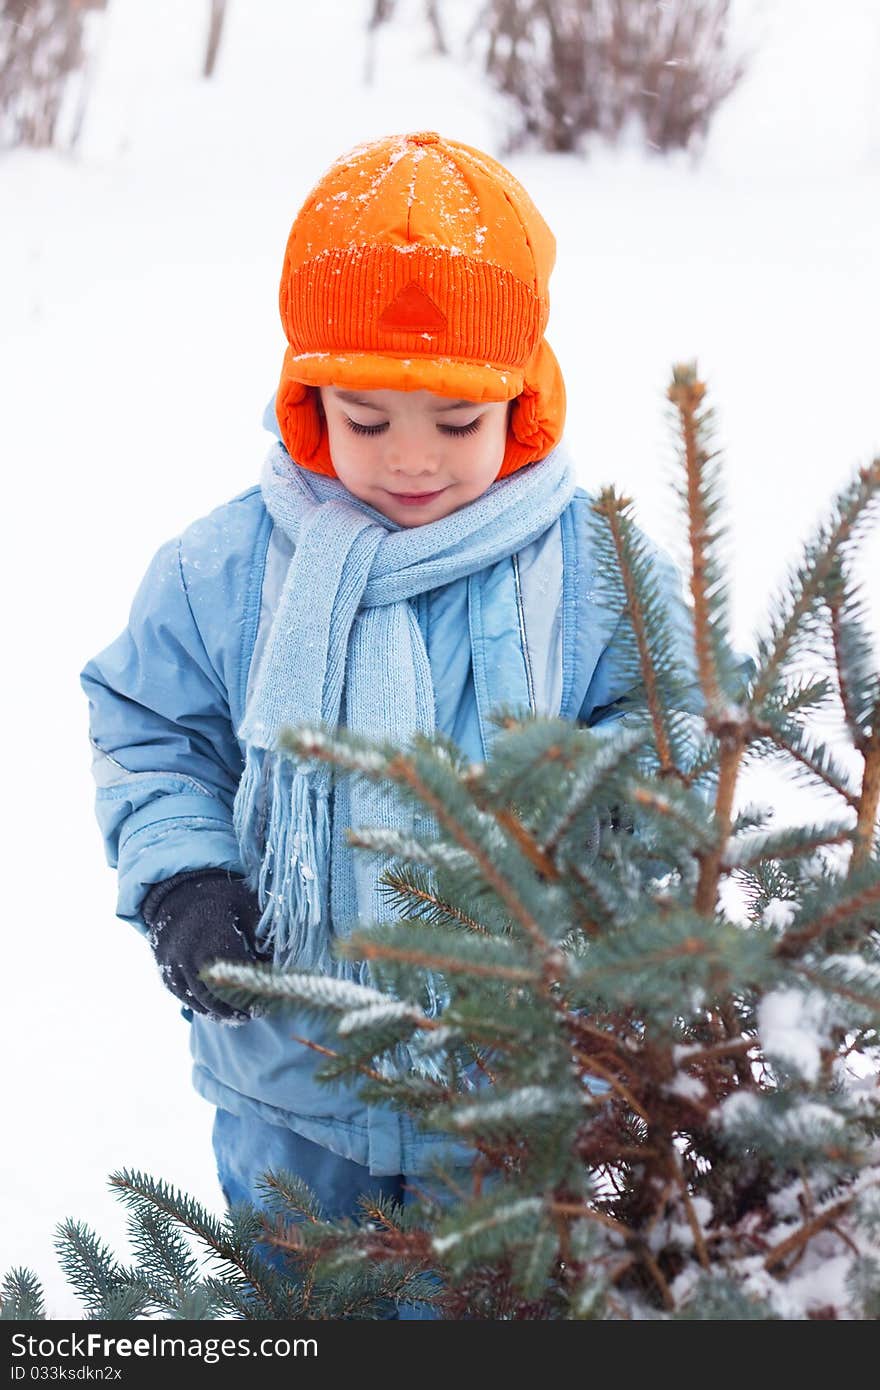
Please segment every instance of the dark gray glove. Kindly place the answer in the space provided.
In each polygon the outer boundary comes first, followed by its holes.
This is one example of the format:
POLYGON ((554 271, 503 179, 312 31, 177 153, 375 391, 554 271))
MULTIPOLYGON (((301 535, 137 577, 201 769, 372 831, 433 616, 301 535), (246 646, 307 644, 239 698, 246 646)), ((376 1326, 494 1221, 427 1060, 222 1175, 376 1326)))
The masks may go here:
POLYGON ((219 999, 197 975, 202 968, 217 960, 252 962, 272 958, 258 951, 253 934, 262 913, 256 896, 247 886, 243 878, 221 868, 181 872, 151 887, 142 904, 142 914, 149 929, 149 939, 166 987, 188 1007, 217 1021, 244 1022, 254 1016, 219 999))

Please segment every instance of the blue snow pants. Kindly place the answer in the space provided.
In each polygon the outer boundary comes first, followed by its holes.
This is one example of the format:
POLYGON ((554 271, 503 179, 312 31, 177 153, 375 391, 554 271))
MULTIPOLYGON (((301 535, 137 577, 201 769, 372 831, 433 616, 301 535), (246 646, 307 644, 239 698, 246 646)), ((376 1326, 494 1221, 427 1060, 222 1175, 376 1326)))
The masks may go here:
MULTIPOLYGON (((404 1188, 405 1176, 373 1176, 368 1169, 340 1156, 283 1126, 274 1126, 255 1117, 240 1117, 218 1107, 214 1121, 212 1139, 219 1180, 227 1205, 246 1200, 263 1210, 266 1206, 265 1200, 255 1187, 256 1180, 267 1170, 284 1168, 300 1177, 313 1189, 329 1218, 363 1215, 356 1201, 361 1193, 381 1193, 405 1205, 416 1198, 404 1188)), ((439 1314, 428 1304, 408 1304, 384 1314, 385 1318, 405 1320, 436 1320, 439 1314)), ((453 1196, 447 1187, 428 1176, 419 1175, 413 1178, 413 1185, 446 1205, 453 1196)), ((270 1246, 256 1245, 259 1256, 283 1271, 284 1255, 270 1246)))

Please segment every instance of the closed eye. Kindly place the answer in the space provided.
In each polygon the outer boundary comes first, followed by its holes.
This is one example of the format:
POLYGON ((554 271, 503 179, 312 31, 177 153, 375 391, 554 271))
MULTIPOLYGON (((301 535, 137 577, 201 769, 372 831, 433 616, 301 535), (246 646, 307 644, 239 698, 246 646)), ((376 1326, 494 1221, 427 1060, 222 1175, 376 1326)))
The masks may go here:
MULTIPOLYGON (((440 431, 452 436, 472 435, 479 429, 482 417, 478 417, 466 426, 458 426, 438 425, 437 427, 440 431)), ((388 428, 388 422, 373 426, 365 426, 355 422, 348 417, 344 416, 347 426, 355 433, 361 435, 377 435, 388 428)))

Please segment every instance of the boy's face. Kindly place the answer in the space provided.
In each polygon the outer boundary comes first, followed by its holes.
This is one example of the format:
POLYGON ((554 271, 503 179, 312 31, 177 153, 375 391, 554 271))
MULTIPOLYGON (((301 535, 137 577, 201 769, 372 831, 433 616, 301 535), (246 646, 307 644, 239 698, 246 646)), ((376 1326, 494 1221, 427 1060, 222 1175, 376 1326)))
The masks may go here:
POLYGON ((328 429, 330 452, 337 476, 351 493, 402 526, 409 527, 440 519, 479 497, 496 479, 504 458, 510 401, 484 403, 456 402, 428 391, 358 390, 328 386, 319 388, 328 429), (422 493, 422 501, 408 500, 422 493))

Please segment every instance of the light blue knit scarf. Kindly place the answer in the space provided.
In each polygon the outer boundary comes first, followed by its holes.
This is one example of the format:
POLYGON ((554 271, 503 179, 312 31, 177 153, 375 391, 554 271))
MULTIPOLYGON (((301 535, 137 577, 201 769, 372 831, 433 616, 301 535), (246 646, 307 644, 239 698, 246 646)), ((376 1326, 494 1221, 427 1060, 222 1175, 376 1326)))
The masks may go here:
MULTIPOLYGON (((567 451, 559 446, 544 459, 493 483, 479 498, 437 521, 403 528, 351 494, 341 481, 297 466, 280 441, 270 449, 261 478, 262 495, 272 520, 290 538, 294 551, 238 734, 246 746, 246 764, 234 804, 234 823, 247 878, 263 910, 256 937, 279 965, 371 984, 367 963, 333 958, 331 939, 374 922, 393 920, 378 877, 390 861, 346 844, 345 827, 388 827, 409 835, 426 820, 390 786, 343 774, 276 752, 281 728, 320 721, 405 748, 413 732, 435 733, 435 698, 428 655, 410 598, 486 568, 538 538, 568 505, 576 485, 567 451)), ((437 1014, 447 999, 443 986, 428 978, 426 1012, 437 1014)), ((505 690, 496 691, 493 706, 505 702, 505 690)), ((415 1056, 406 1062, 431 1073, 415 1056)))

